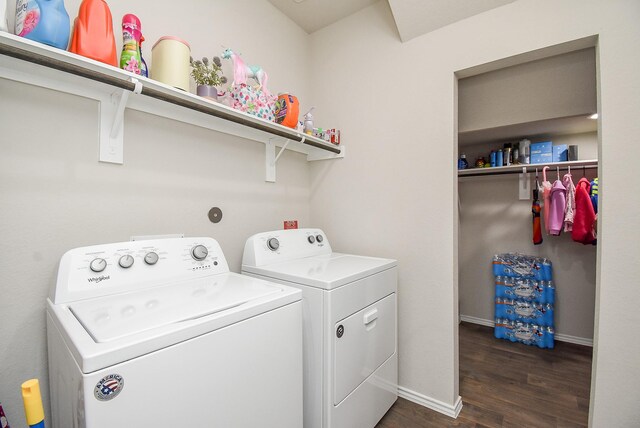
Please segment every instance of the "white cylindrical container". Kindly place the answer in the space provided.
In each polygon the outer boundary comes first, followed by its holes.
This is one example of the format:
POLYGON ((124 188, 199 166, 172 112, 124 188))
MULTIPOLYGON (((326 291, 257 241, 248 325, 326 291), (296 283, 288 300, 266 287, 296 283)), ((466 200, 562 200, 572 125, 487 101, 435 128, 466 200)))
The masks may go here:
POLYGON ((519 142, 519 157, 520 163, 525 164, 529 164, 530 162, 530 146, 531 142, 527 139, 524 139, 519 142))
POLYGON ((185 91, 189 91, 190 61, 190 46, 186 41, 172 36, 164 36, 159 39, 152 48, 151 78, 158 81, 185 91))
POLYGON ((0 0, 0 31, 4 31, 6 32, 8 31, 7 10, 7 0, 0 0))

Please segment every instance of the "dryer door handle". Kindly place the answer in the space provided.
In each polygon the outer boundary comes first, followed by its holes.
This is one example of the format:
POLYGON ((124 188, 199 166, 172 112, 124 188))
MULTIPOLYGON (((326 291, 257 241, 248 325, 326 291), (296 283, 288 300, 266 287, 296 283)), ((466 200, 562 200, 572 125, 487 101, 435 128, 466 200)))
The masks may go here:
POLYGON ((379 309, 375 308, 370 311, 364 314, 363 319, 364 325, 368 325, 374 321, 378 318, 378 310, 379 309))

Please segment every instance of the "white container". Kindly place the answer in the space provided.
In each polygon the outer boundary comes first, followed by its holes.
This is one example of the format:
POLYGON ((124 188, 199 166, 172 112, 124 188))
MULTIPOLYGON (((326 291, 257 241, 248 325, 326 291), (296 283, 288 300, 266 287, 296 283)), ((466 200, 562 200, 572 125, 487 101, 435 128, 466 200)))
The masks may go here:
POLYGON ((530 146, 531 142, 527 139, 524 139, 519 142, 519 157, 520 163, 525 164, 529 164, 530 162, 530 146))
POLYGON ((186 41, 172 36, 164 36, 159 39, 152 48, 151 78, 158 81, 185 91, 189 91, 190 63, 190 46, 186 41))
POLYGON ((7 13, 7 5, 6 0, 0 0, 0 31, 4 31, 7 32, 8 30, 7 13))

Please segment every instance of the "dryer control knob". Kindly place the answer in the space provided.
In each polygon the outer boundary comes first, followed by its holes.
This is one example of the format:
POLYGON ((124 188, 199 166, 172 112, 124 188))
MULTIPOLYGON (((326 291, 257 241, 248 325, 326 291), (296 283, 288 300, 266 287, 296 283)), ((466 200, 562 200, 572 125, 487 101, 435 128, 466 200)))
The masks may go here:
POLYGON ((102 272, 106 268, 107 264, 106 260, 102 258, 96 258, 91 261, 89 266, 92 271, 95 272, 102 272))
POLYGON ((154 252, 150 252, 146 254, 144 258, 145 263, 149 265, 154 265, 158 262, 159 258, 158 254, 154 252))
POLYGON ((279 240, 276 238, 271 238, 267 241, 267 245, 270 250, 275 251, 279 248, 279 240))
POLYGON ((206 247, 203 245, 195 245, 191 250, 191 254, 194 259, 198 261, 204 260, 208 255, 208 251, 206 247))
POLYGON ((131 267, 134 263, 134 258, 130 255, 125 255, 119 258, 119 266, 126 269, 131 267))
POLYGON ((324 239, 322 235, 317 235, 316 238, 317 242, 321 243, 322 241, 323 243, 323 239, 324 239))
POLYGON ((315 243, 316 240, 314 236, 313 235, 309 235, 311 236, 308 236, 308 242, 312 244, 315 243))

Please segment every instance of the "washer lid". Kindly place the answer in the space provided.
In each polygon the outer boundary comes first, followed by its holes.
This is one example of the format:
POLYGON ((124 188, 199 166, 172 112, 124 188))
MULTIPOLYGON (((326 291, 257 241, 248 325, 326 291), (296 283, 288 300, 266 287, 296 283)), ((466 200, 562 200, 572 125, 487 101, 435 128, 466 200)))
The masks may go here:
POLYGON ((283 288, 266 282, 253 281, 238 275, 213 275, 205 278, 148 289, 77 302, 69 304, 69 309, 95 342, 102 343, 109 342, 167 325, 174 325, 232 309, 250 301, 281 292, 283 288))
POLYGON ((283 280, 324 289, 333 289, 398 265, 395 260, 335 253, 331 254, 309 257, 258 267, 243 265, 243 271, 266 276, 270 278, 283 280))

